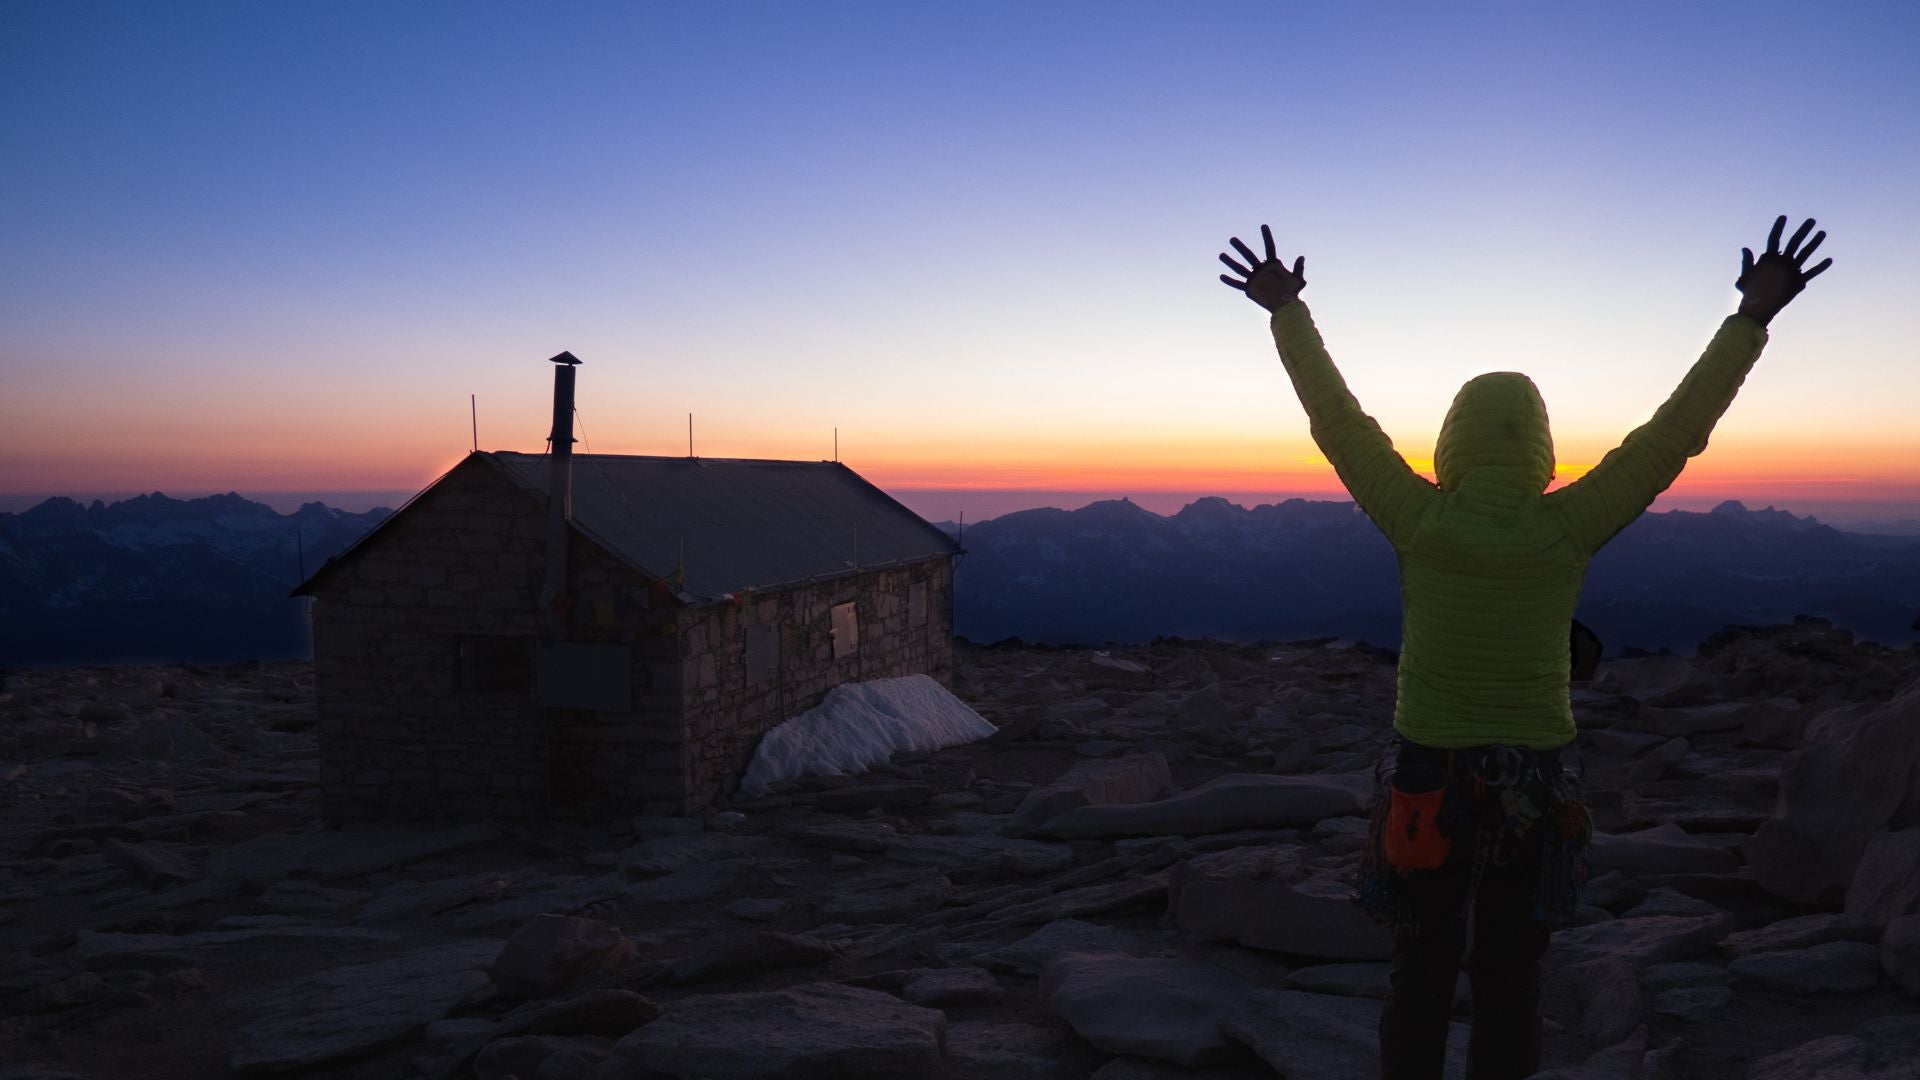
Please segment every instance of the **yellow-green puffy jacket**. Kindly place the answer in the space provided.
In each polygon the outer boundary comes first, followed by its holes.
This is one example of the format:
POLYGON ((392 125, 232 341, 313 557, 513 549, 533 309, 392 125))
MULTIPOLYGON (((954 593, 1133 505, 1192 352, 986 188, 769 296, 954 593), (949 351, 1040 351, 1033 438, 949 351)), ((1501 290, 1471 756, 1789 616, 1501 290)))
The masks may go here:
POLYGON ((1347 389, 1302 301, 1295 299, 1272 313, 1271 326, 1280 355, 1311 422, 1311 434, 1358 505, 1382 531, 1398 556, 1404 624, 1393 727, 1411 741, 1444 749, 1495 743, 1545 750, 1565 745, 1576 735, 1569 700, 1569 628, 1590 558, 1675 480, 1690 457, 1699 453, 1767 341, 1766 329, 1747 316, 1730 315, 1669 400, 1584 477, 1546 494, 1556 463, 1545 406, 1533 382, 1521 373, 1499 372, 1478 376, 1462 386, 1445 418, 1435 451, 1436 485, 1415 472, 1347 389))

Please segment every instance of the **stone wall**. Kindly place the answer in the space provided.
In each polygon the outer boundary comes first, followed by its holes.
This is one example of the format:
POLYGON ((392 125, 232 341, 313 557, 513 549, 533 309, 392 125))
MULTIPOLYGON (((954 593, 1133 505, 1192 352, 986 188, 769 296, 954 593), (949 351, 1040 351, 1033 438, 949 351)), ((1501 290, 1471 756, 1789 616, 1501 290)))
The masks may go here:
POLYGON ((688 810, 702 808, 737 782, 761 736, 773 726, 816 705, 832 687, 844 682, 925 673, 949 685, 952 671, 952 559, 943 557, 746 597, 737 604, 690 609, 681 614, 682 681, 687 744, 688 810), (777 662, 771 675, 757 682, 749 680, 747 636, 755 625, 775 628, 777 662), (858 646, 850 655, 835 659, 832 620, 833 607, 850 602, 855 605, 858 646))
POLYGON ((684 606, 663 592, 653 593, 637 573, 599 548, 576 539, 569 549, 573 606, 569 613, 569 641, 587 643, 620 643, 629 649, 632 695, 629 713, 549 709, 540 710, 554 720, 556 735, 552 771, 556 807, 585 815, 678 812, 687 799, 685 748, 682 737, 678 617, 684 606))
POLYGON ((533 658, 540 630, 538 600, 545 564, 545 504, 508 481, 482 459, 470 456, 344 561, 323 572, 312 590, 323 814, 328 818, 525 817, 566 811, 677 809, 688 799, 679 712, 678 603, 651 597, 638 575, 577 535, 570 545, 572 641, 624 643, 634 651, 633 695, 629 712, 586 712, 537 708, 532 691, 533 658))

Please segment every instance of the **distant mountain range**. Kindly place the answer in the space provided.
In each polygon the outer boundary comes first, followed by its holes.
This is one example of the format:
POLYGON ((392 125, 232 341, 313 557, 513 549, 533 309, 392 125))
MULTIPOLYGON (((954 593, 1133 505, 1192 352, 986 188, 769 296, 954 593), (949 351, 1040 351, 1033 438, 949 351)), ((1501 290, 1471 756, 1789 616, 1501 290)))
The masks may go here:
MULTIPOLYGON (((1398 569, 1385 539, 1351 502, 1294 500, 1249 508, 1205 497, 1166 517, 1124 500, 1099 501, 1077 510, 1034 509, 966 525, 956 588, 955 631, 979 643, 1011 637, 1057 644, 1143 642, 1163 636, 1256 640, 1338 636, 1398 648, 1398 569)), ((349 514, 312 501, 287 515, 235 494, 180 500, 157 493, 109 504, 53 498, 19 514, 0 513, 0 666, 293 658, 311 655, 305 602, 286 595, 310 571, 389 515, 388 509, 349 514)), ((1808 517, 1729 502, 1708 513, 1648 513, 1622 532, 1593 561, 1578 614, 1614 654, 1627 647, 1685 651, 1727 624, 1785 622, 1797 613, 1823 616, 1865 638, 1903 646, 1920 640, 1920 538, 1844 533, 1808 517)))
MULTIPOLYGON (((1400 608, 1396 560, 1384 537, 1352 503, 1297 500, 1249 508, 1206 497, 1167 517, 1124 500, 1097 502, 1074 511, 1041 508, 967 525, 956 585, 955 631, 979 643, 1016 636, 1032 643, 1144 642, 1158 636, 1282 639, 1335 635, 1398 648, 1400 608)), ((1786 622, 1798 613, 1824 616, 1861 637, 1901 646, 1920 640, 1920 538, 1846 533, 1794 513, 1726 502, 1707 513, 1676 511, 1644 515, 1613 539, 1592 562, 1576 617, 1599 635, 1610 654, 1626 648, 1692 650, 1702 638, 1728 624, 1786 622)))
POLYGON ((302 560, 310 572, 391 513, 384 508, 349 514, 312 501, 287 515, 233 493, 181 501, 156 493, 109 504, 53 498, 19 514, 0 514, 0 664, 81 664, 150 661, 194 662, 305 657, 312 651, 305 602, 287 595, 301 581, 302 560))

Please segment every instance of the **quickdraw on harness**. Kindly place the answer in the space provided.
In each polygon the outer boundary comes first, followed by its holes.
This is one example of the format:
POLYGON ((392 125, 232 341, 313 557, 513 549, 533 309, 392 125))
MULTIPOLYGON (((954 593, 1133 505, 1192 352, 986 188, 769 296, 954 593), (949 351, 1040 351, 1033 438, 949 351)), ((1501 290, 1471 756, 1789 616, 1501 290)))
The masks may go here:
MULTIPOLYGON (((1488 786, 1497 787, 1502 814, 1498 824, 1489 826, 1484 819, 1474 824, 1474 855, 1468 890, 1460 911, 1467 924, 1466 957, 1471 957, 1474 945, 1473 910, 1487 863, 1503 867, 1511 865, 1542 812, 1526 794, 1525 781, 1538 773, 1537 760, 1529 753, 1514 747, 1495 744, 1468 755, 1467 769, 1472 780, 1475 808, 1485 806, 1488 786)), ((1449 774, 1453 776, 1456 751, 1449 751, 1449 774)))
POLYGON ((1584 798, 1584 761, 1578 775, 1562 770, 1548 782, 1550 822, 1546 832, 1541 862, 1541 873, 1532 918, 1556 925, 1571 918, 1579 904, 1579 895, 1589 876, 1588 850, 1594 834, 1593 822, 1584 798))

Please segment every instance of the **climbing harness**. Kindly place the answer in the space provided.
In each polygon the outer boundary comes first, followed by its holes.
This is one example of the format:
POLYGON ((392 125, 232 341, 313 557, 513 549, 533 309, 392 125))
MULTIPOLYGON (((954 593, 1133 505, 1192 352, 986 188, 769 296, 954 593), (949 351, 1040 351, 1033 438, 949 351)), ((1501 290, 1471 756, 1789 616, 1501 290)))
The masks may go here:
POLYGON ((1444 793, 1398 794, 1392 782, 1400 767, 1400 741, 1391 733, 1377 764, 1368 835, 1358 866, 1350 878, 1356 889, 1354 901, 1377 923, 1400 934, 1420 934, 1419 918, 1437 913, 1417 911, 1407 886, 1414 871, 1439 869, 1454 846, 1449 839, 1473 837, 1467 894, 1456 916, 1465 915, 1468 928, 1467 954, 1471 956, 1473 909, 1486 866, 1506 867, 1522 856, 1537 827, 1541 832, 1540 874, 1532 918, 1556 926, 1572 916, 1588 873, 1586 853, 1593 830, 1584 800, 1584 762, 1577 757, 1578 773, 1556 762, 1551 767, 1533 750, 1497 744, 1446 751, 1444 793), (1410 820, 1430 829, 1437 826, 1440 838, 1390 837, 1396 842, 1389 856, 1390 828, 1407 828, 1410 820), (1408 808, 1429 809, 1440 800, 1438 812, 1420 820, 1408 808))

